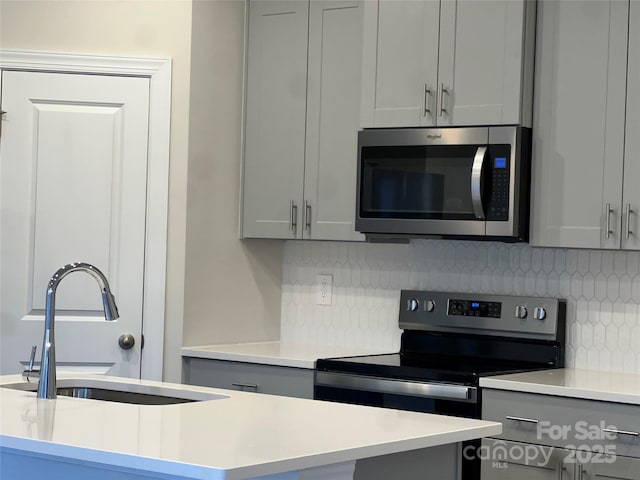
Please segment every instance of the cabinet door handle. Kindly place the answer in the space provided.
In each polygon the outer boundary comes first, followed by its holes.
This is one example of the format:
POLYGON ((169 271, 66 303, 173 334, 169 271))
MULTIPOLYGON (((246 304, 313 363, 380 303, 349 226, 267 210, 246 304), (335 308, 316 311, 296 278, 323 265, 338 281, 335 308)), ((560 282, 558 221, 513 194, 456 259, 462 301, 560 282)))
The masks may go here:
POLYGON ((423 116, 426 118, 427 114, 431 114, 431 111, 429 107, 429 100, 432 93, 432 92, 427 83, 424 84, 423 103, 423 116))
POLYGON ((504 417, 508 420, 520 422, 535 424, 539 424, 539 420, 521 417, 511 416, 504 417))
POLYGON ((566 471, 566 467, 565 467, 563 462, 561 460, 558 464, 558 480, 563 480, 564 476, 564 472, 566 471))
POLYGON ((632 431, 628 431, 615 429, 603 428, 602 431, 606 433, 612 433, 618 435, 625 435, 638 437, 640 436, 640 432, 632 431))
POLYGON ((448 113, 447 109, 444 106, 444 98, 445 92, 448 96, 449 94, 449 89, 445 87, 444 83, 441 84, 440 95, 440 101, 439 116, 442 117, 444 113, 448 113))
POLYGON ((290 230, 291 230, 295 231, 297 226, 297 207, 296 203, 292 200, 290 203, 290 230))
POLYGON ((5 111, 0 109, 0 135, 1 137, 2 127, 2 122, 3 118, 2 118, 5 113, 8 113, 5 111))
POLYGON ((478 219, 484 219, 485 215, 481 195, 481 186, 482 172, 487 151, 487 146, 479 146, 474 157, 472 168, 471 189, 472 204, 475 216, 478 219))
POLYGON ((632 233, 633 233, 630 227, 630 221, 631 213, 634 213, 634 211, 631 207, 630 203, 625 204, 625 221, 626 225, 625 232, 625 238, 627 241, 632 233))
POLYGON ((254 390, 257 391, 258 387, 258 385, 256 384, 244 383, 232 383, 232 387, 233 386, 240 388, 240 389, 249 388, 254 390))
POLYGON ((577 467, 578 468, 577 473, 577 480, 583 480, 583 472, 584 474, 583 466, 580 464, 578 464, 577 467))
POLYGON ((605 224, 606 222, 605 229, 605 239, 609 239, 612 233, 614 233, 611 229, 610 223, 611 219, 611 214, 615 212, 614 211, 611 207, 611 203, 606 203, 605 207, 606 211, 606 213, 605 218, 606 216, 605 224))
POLYGON ((305 200, 305 230, 309 231, 311 227, 311 220, 312 208, 310 204, 305 200))

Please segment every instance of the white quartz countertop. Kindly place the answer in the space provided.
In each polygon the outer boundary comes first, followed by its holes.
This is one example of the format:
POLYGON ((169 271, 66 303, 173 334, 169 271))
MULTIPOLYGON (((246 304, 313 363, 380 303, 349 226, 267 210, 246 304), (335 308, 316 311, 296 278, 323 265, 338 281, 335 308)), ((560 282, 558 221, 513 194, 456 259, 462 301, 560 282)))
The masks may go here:
MULTIPOLYGON (((242 479, 315 467, 500 434, 503 426, 499 423, 419 413, 200 387, 98 376, 59 374, 58 382, 74 385, 90 382, 95 386, 140 389, 147 386, 159 387, 173 396, 178 390, 186 395, 221 395, 220 399, 163 406, 144 406, 58 396, 56 400, 37 400, 32 392, 0 388, 0 447, 149 472, 198 479, 242 479)), ((0 377, 0 384, 23 382, 18 375, 0 377)))
POLYGON ((531 393, 535 393, 560 396, 640 405, 640 375, 564 368, 560 369, 537 371, 480 378, 480 387, 531 393))
POLYGON ((350 356, 391 353, 387 350, 368 349, 353 347, 344 347, 275 341, 270 342, 241 343, 235 344, 194 346, 182 348, 182 357, 189 357, 244 362, 311 369, 315 368, 316 359, 350 356))

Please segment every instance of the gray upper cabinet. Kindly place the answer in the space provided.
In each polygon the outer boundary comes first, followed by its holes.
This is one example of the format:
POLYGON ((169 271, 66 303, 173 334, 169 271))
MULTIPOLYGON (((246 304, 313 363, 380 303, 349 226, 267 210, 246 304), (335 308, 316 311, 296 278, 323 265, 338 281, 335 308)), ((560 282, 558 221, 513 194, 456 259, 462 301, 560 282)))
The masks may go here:
POLYGON ((365 240, 354 228, 357 155, 357 132, 359 125, 362 47, 362 1, 286 1, 254 0, 249 3, 249 18, 245 144, 243 184, 243 238, 262 238, 334 240, 365 240))
POLYGON ((530 127, 535 34, 535 2, 526 0, 494 0, 481 2, 468 0, 427 0, 421 1, 380 0, 365 2, 361 127, 385 127, 520 124, 530 127))
POLYGON ((634 1, 572 1, 540 2, 538 9, 538 41, 536 62, 533 143, 532 194, 530 244, 540 246, 621 249, 640 249, 640 192, 636 186, 640 175, 640 92, 637 87, 640 81, 640 5, 634 1))
POLYGON ((245 136, 243 202, 243 237, 281 238, 296 238, 300 206, 303 190, 305 139, 308 1, 254 1, 249 3, 249 24, 246 103, 247 107, 245 136))
POLYGON ((633 0, 630 4, 627 81, 625 153, 623 184, 623 212, 625 216, 624 230, 621 240, 623 248, 638 250, 640 246, 640 189, 638 185, 640 178, 640 2, 633 0))

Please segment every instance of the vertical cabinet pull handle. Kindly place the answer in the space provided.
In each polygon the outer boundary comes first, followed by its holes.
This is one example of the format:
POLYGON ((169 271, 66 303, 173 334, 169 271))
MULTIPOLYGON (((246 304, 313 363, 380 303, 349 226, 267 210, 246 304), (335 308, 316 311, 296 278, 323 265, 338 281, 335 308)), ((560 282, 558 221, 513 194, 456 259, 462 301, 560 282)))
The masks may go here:
POLYGON ((578 467, 578 471, 577 480, 583 480, 583 472, 584 474, 583 466, 580 464, 578 464, 577 467, 578 467))
POLYGON ((290 230, 291 230, 295 231, 297 226, 297 206, 295 202, 291 200, 290 205, 290 230))
POLYGON ((628 240, 630 236, 633 232, 631 229, 630 225, 630 221, 631 213, 635 213, 633 209, 631 209, 631 205, 632 204, 628 203, 625 206, 625 225, 626 223, 625 232, 625 239, 628 240))
POLYGON ((558 480, 563 480, 564 476, 564 471, 566 471, 566 467, 564 465, 562 461, 558 463, 558 480))
POLYGON ((423 101, 423 115, 425 118, 428 114, 432 114, 429 107, 430 101, 429 102, 432 92, 427 83, 424 84, 423 101))
POLYGON ((311 215, 312 213, 311 206, 305 199, 305 230, 310 230, 311 226, 311 215))
POLYGON ((614 233, 611 229, 610 220, 611 222, 611 213, 614 213, 614 211, 611 207, 611 203, 607 203, 605 207, 606 211, 605 230, 605 239, 609 239, 612 233, 614 233))
POLYGON ((440 98, 440 106, 439 113, 440 117, 442 117, 444 113, 448 113, 447 109, 444 106, 444 98, 445 92, 448 96, 449 95, 449 91, 447 87, 445 87, 444 83, 441 83, 440 98))

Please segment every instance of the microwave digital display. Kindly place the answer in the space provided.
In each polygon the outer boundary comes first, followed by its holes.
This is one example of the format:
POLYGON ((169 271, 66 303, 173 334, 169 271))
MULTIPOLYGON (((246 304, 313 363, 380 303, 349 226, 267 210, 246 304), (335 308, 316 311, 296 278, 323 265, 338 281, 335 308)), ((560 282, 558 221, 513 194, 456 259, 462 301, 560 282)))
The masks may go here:
POLYGON ((504 157, 496 157, 495 160, 494 164, 494 168, 501 169, 503 169, 507 167, 507 159, 504 157))

